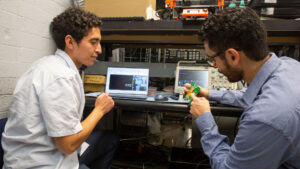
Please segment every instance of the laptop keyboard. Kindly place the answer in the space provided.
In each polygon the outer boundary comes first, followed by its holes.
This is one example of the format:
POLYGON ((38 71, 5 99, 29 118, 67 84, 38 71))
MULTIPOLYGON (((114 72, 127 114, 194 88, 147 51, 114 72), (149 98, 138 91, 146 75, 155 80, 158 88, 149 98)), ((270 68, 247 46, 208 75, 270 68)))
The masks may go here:
POLYGON ((147 97, 147 95, 137 95, 129 94, 131 95, 119 94, 111 94, 110 92, 109 96, 113 97, 111 98, 126 99, 146 99, 147 97))

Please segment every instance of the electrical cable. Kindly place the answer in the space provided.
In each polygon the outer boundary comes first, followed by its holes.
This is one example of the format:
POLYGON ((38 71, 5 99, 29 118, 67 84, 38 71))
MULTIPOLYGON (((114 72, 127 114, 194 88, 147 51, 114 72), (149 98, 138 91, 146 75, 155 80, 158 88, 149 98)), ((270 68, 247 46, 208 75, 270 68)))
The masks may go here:
POLYGON ((184 147, 187 147, 187 145, 190 141, 191 143, 192 137, 191 137, 187 139, 185 143, 184 147))

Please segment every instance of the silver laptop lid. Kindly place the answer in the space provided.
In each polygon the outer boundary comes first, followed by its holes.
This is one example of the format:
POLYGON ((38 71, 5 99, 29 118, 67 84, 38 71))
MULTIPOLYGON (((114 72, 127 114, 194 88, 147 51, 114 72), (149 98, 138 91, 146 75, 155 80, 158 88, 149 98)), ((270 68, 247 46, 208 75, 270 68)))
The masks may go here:
POLYGON ((129 95, 127 94, 138 95, 147 95, 148 93, 149 70, 150 69, 142 68, 126 68, 108 67, 107 72, 106 86, 105 91, 110 93, 111 94, 122 94, 129 95))

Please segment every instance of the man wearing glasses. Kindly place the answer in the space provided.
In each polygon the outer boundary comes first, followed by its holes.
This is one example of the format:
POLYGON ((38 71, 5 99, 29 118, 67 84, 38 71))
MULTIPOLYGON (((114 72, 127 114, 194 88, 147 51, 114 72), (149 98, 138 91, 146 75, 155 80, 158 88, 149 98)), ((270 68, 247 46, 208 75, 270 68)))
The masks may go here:
MULTIPOLYGON (((204 44, 205 51, 210 59, 210 63, 228 78, 229 82, 235 82, 243 80, 249 85, 246 91, 218 91, 201 88, 200 93, 196 96, 192 94, 193 101, 191 104, 190 113, 196 118, 195 122, 202 134, 201 143, 204 151, 209 158, 213 169, 225 168, 236 169, 270 169, 287 168, 291 169, 300 168, 300 77, 298 73, 300 72, 300 65, 298 61, 287 57, 278 58, 275 54, 269 52, 267 44, 267 37, 265 29, 257 14, 251 8, 229 8, 221 11, 209 18, 202 26, 199 35, 204 44), (244 111, 240 119, 239 130, 233 143, 230 147, 228 137, 219 134, 217 126, 212 115, 208 99, 217 101, 224 104, 243 107, 244 111)), ((185 93, 191 85, 186 84, 185 93)))

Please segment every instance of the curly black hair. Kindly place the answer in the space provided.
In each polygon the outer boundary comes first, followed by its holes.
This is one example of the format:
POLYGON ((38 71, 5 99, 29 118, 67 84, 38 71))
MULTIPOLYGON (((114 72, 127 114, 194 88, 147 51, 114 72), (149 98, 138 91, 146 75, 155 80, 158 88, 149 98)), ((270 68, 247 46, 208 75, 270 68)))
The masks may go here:
POLYGON ((100 27, 102 24, 100 18, 93 14, 89 12, 82 10, 78 8, 69 8, 59 15, 54 18, 50 25, 50 30, 52 37, 54 40, 58 48, 64 50, 65 48, 65 37, 66 35, 70 35, 75 39, 77 43, 81 43, 80 42, 84 36, 86 36, 93 27, 100 27))
POLYGON ((243 51, 248 58, 252 60, 258 61, 264 59, 268 55, 269 51, 267 41, 267 34, 265 29, 263 25, 255 11, 248 7, 244 8, 238 7, 233 8, 226 8, 220 11, 208 18, 206 22, 202 25, 199 31, 199 38, 203 41, 207 40, 210 48, 217 52, 223 52, 229 48, 234 48, 243 51))

